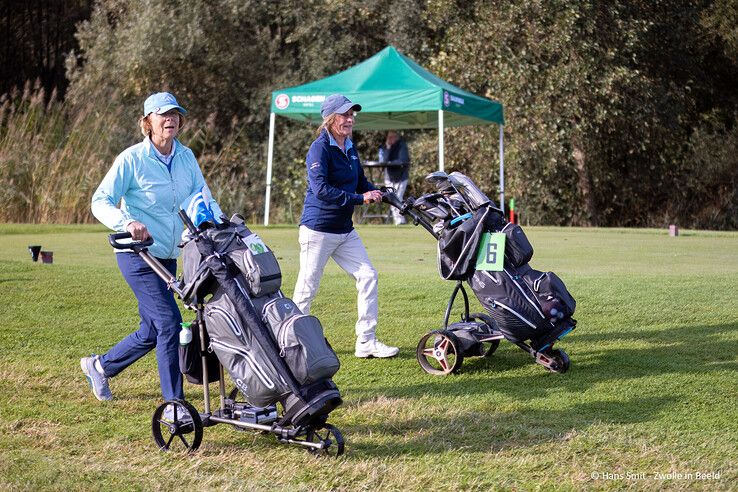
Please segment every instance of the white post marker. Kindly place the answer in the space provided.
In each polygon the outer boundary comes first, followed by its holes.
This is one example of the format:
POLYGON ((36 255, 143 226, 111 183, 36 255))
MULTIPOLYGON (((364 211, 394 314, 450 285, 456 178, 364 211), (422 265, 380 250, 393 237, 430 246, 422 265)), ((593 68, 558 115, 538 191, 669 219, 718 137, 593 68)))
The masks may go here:
POLYGON ((264 221, 264 225, 269 226, 270 198, 272 175, 273 151, 275 122, 275 113, 271 111, 270 118, 269 128, 268 151, 267 161, 266 182, 265 200, 264 221))
POLYGON ((438 120, 439 138, 438 142, 439 148, 439 171, 443 172, 445 167, 444 162, 444 137, 443 114, 443 110, 438 110, 438 120))
POLYGON ((500 125, 499 142, 500 174, 500 202, 499 206, 504 214, 505 208, 504 177, 504 148, 503 129, 503 125, 500 125))

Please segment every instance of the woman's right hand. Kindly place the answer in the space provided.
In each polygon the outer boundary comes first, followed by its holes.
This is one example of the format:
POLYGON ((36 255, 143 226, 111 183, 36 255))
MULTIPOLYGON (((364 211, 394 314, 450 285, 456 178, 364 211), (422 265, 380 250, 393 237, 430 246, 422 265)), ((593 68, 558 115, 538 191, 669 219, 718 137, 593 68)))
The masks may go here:
POLYGON ((126 230, 132 235, 132 239, 136 241, 142 241, 147 239, 151 237, 146 227, 143 223, 137 221, 133 221, 127 225, 126 230))
POLYGON ((364 204, 377 203, 381 202, 382 198, 382 193, 378 190, 373 190, 363 193, 364 204))

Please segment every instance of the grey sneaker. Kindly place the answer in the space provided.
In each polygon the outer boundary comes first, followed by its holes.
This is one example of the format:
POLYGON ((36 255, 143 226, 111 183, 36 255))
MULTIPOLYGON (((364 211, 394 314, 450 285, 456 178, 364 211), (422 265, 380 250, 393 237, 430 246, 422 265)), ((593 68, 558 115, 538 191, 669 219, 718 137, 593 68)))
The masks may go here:
POLYGON ((83 357, 80 361, 81 368, 87 379, 95 397, 101 401, 113 399, 112 393, 109 387, 108 380, 105 376, 95 368, 95 361, 100 357, 94 354, 89 357, 83 357))
POLYGON ((399 348, 386 345, 376 339, 375 339, 364 342, 357 340, 355 347, 355 356, 359 358, 368 358, 372 357, 379 358, 388 358, 396 356, 399 352, 399 348))

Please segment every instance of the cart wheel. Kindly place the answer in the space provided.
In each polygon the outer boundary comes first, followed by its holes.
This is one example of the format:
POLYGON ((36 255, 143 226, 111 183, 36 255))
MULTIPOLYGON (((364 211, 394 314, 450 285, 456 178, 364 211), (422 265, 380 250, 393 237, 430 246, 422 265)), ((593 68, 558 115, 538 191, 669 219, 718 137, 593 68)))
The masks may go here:
POLYGON ((558 368, 556 369, 552 368, 548 369, 556 373, 562 374, 568 371, 570 364, 570 360, 567 353, 565 351, 558 349, 554 349, 556 350, 551 350, 550 354, 558 368))
POLYGON ((416 351, 416 357, 423 370, 430 374, 437 375, 446 375, 457 371, 463 363, 463 356, 458 349, 459 342, 456 336, 451 332, 444 330, 436 330, 424 335, 419 342, 416 351))
POLYGON ((338 457, 344 453, 344 440, 340 431, 335 427, 330 424, 324 424, 321 429, 309 428, 307 432, 306 441, 316 443, 320 443, 324 446, 320 449, 310 447, 307 451, 318 456, 327 456, 338 457))
POLYGON ((170 400, 158 406, 152 417, 152 432, 154 440, 161 451, 179 450, 189 452, 195 451, 201 444, 203 432, 203 425, 198 411, 185 400, 170 400), (171 413, 164 411, 170 406, 172 406, 171 413))

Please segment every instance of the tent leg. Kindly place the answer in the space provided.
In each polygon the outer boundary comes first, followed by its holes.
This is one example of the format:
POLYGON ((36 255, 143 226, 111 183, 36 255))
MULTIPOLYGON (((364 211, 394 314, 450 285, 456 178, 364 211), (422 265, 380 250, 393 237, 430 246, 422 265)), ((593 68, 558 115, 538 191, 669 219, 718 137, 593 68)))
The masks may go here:
POLYGON ((499 152, 500 168, 499 172, 500 188, 500 202, 499 206, 504 214, 505 208, 505 198, 504 167, 504 146, 503 129, 503 125, 499 125, 499 152))
POLYGON ((443 114, 443 110, 438 110, 438 120, 439 138, 438 142, 439 150, 439 171, 443 172, 445 170, 444 157, 444 133, 443 114))
POLYGON ((273 153, 275 122, 275 113, 271 111, 270 118, 269 127, 268 150, 267 162, 266 181, 265 199, 264 222, 265 227, 269 225, 270 201, 272 175, 273 153))

